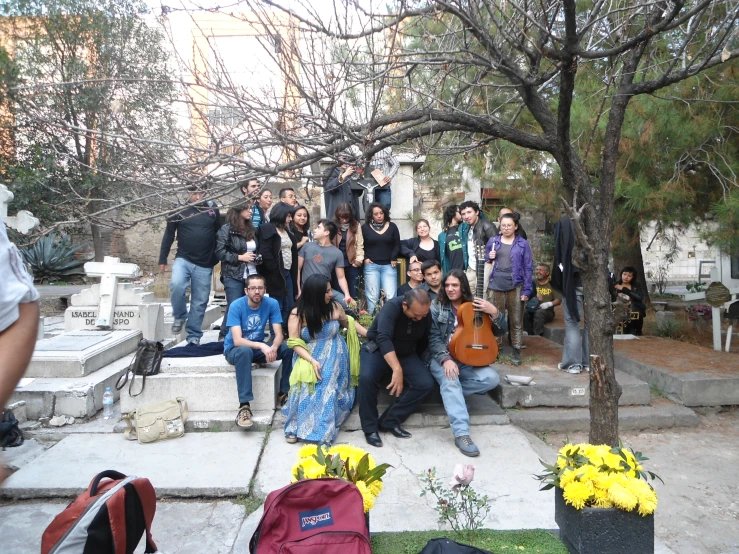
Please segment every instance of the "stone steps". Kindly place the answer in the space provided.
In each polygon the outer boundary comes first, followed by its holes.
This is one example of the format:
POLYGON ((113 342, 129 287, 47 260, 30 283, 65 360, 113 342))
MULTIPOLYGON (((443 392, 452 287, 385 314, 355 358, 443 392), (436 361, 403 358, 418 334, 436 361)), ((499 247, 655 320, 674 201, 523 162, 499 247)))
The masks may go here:
MULTIPOLYGON (((624 406, 619 408, 619 430, 637 431, 693 427, 697 427, 700 423, 698 416, 690 409, 665 400, 649 406, 624 406)), ((542 408, 507 410, 507 414, 512 424, 533 432, 588 432, 590 425, 590 416, 589 409, 583 408, 562 409, 542 408)))

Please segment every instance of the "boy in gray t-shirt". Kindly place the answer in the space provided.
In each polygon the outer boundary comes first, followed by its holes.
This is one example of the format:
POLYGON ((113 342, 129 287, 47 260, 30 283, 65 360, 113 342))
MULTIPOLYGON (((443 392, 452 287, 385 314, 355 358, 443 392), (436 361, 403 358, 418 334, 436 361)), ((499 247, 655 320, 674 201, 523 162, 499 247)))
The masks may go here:
POLYGON ((338 301, 345 310, 352 299, 349 293, 344 271, 344 257, 340 249, 334 246, 332 242, 338 230, 337 226, 332 220, 323 219, 318 222, 313 234, 314 242, 308 242, 300 250, 298 254, 298 297, 301 293, 302 285, 308 277, 314 274, 320 274, 326 276, 330 281, 334 272, 342 292, 333 289, 332 299, 338 301))

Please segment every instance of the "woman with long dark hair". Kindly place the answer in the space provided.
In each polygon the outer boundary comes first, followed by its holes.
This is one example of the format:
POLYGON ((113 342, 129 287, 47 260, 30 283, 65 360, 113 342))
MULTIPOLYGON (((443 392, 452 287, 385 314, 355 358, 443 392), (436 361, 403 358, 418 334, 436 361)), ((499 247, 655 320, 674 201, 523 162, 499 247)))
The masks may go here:
POLYGON ((522 344, 523 320, 523 307, 533 293, 533 257, 529 243, 517 233, 519 217, 518 213, 506 213, 501 216, 499 227, 499 234, 490 238, 486 246, 486 258, 494 262, 488 285, 488 299, 502 312, 508 312, 508 324, 513 348, 512 361, 513 365, 521 365, 522 361, 520 352, 522 344))
POLYGON ((279 202, 271 209, 269 221, 262 224, 257 231, 259 242, 259 252, 262 257, 262 265, 259 271, 265 278, 268 295, 279 302, 283 321, 286 321, 294 302, 294 291, 291 271, 297 267, 297 250, 294 238, 287 228, 291 218, 291 207, 284 203, 279 202))
MULTIPOLYGON (((315 274, 307 278, 301 289, 302 293, 288 320, 289 338, 288 345, 294 350, 293 369, 295 379, 291 379, 291 385, 287 403, 283 410, 286 419, 284 430, 287 442, 293 443, 299 440, 329 443, 335 440, 342 424, 349 415, 354 402, 355 390, 350 369, 350 350, 340 332, 340 328, 348 326, 349 320, 339 303, 331 299, 333 293, 330 281, 325 275, 315 274), (305 375, 299 364, 303 364, 310 375, 305 375)), ((366 329, 355 322, 354 328, 359 335, 366 336, 366 329)))
POLYGON ((219 335, 219 341, 224 340, 228 332, 226 324, 229 307, 233 301, 245 296, 244 281, 249 275, 257 273, 258 240, 256 236, 256 231, 251 221, 252 211, 252 200, 244 200, 240 204, 229 209, 226 215, 226 222, 220 229, 217 235, 215 255, 221 262, 221 275, 225 290, 227 305, 219 335))
MULTIPOLYGON (((364 258, 364 242, 360 223, 356 218, 350 204, 342 203, 337 208, 334 215, 334 220, 339 230, 332 243, 341 250, 344 256, 344 269, 351 298, 358 298, 358 286, 364 258)), ((339 289, 338 283, 334 283, 334 288, 339 289)))
POLYGON ((364 272, 365 294, 368 312, 372 315, 379 300, 381 288, 385 292, 387 300, 393 298, 397 290, 397 275, 396 270, 397 258, 400 252, 400 237, 398 227, 391 222, 388 209, 379 203, 372 203, 367 210, 366 223, 360 228, 364 239, 365 258, 364 263, 364 272))
POLYGON ((643 324, 646 313, 646 306, 643 301, 645 295, 643 289, 637 282, 638 273, 635 267, 631 266, 627 266, 622 269, 618 282, 614 285, 616 297, 625 303, 629 304, 629 314, 627 319, 623 323, 623 333, 638 336, 642 335, 643 324))
POLYGON ((419 219, 416 224, 416 237, 401 241, 401 255, 407 258, 410 263, 417 261, 422 263, 429 260, 434 260, 441 261, 440 257, 439 243, 430 236, 430 225, 427 219, 419 219))
POLYGON ((289 226, 289 228, 295 237, 298 250, 306 243, 312 241, 312 235, 310 229, 310 215, 308 209, 304 206, 300 205, 293 208, 292 214, 292 220, 289 226))

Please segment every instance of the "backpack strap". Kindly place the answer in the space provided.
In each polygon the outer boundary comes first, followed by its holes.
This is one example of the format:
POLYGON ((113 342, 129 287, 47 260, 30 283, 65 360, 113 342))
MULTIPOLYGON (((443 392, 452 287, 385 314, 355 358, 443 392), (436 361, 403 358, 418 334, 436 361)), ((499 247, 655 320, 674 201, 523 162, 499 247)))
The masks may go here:
POLYGON ((151 533, 151 528, 156 509, 156 494, 152 485, 147 479, 135 479, 132 483, 139 497, 144 515, 146 534, 146 544, 145 553, 149 554, 154 553, 158 550, 151 533))
POLYGON ((126 421, 126 428, 124 432, 124 439, 133 441, 138 439, 137 434, 135 423, 136 421, 136 411, 134 410, 127 414, 122 415, 122 420, 126 421))
POLYGON ((131 388, 136 375, 137 367, 140 361, 141 355, 145 347, 142 343, 142 341, 139 341, 139 345, 135 354, 124 374, 120 376, 116 383, 115 388, 120 391, 126 384, 129 378, 129 373, 132 373, 131 382, 129 389, 129 395, 131 392, 131 388))

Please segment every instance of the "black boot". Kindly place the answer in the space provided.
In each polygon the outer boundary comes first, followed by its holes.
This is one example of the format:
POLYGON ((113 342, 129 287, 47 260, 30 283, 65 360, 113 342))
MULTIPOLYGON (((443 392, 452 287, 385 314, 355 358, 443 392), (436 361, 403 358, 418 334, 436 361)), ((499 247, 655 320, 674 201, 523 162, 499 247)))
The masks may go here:
POLYGON ((515 366, 520 366, 522 363, 520 349, 514 348, 513 351, 511 358, 512 364, 515 366))

